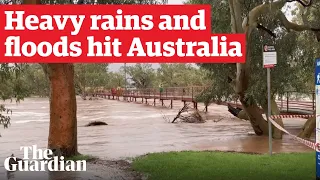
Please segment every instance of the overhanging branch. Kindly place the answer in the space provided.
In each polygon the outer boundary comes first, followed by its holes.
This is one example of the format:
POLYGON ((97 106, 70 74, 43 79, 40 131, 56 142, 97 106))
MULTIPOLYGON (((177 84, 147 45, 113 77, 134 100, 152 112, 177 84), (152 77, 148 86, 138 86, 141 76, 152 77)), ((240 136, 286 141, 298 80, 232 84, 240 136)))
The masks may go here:
POLYGON ((268 34, 275 38, 276 38, 275 32, 274 34, 271 30, 270 30, 260 24, 257 24, 257 28, 267 32, 268 34))
POLYGON ((304 6, 305 7, 309 7, 313 4, 313 0, 287 0, 287 2, 297 2, 304 6))
POLYGON ((308 25, 301 25, 290 22, 286 17, 283 12, 280 11, 279 14, 279 18, 283 25, 288 31, 292 30, 301 32, 302 31, 313 31, 316 36, 318 42, 320 42, 320 28, 314 28, 308 25))
POLYGON ((269 3, 269 2, 262 4, 252 9, 249 14, 248 18, 245 18, 243 24, 248 24, 249 28, 250 28, 248 32, 249 33, 255 28, 257 28, 267 32, 269 34, 274 37, 276 37, 276 36, 273 32, 262 25, 258 23, 258 19, 261 15, 269 13, 278 15, 279 20, 281 21, 283 25, 288 31, 292 30, 297 31, 305 31, 309 30, 314 32, 317 38, 317 41, 320 42, 320 28, 314 28, 307 25, 300 25, 293 23, 289 21, 288 20, 285 15, 281 10, 284 5, 288 2, 298 1, 300 3, 306 7, 308 7, 312 5, 312 0, 308 1, 298 0, 280 0, 273 2, 269 3))

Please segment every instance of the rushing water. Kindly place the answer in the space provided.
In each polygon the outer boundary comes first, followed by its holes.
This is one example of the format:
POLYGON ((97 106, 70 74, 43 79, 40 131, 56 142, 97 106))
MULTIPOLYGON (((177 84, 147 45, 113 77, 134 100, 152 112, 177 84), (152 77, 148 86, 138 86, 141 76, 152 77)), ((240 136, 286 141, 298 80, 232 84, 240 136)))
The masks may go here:
MULTIPOLYGON (((190 150, 211 150, 240 151, 266 153, 268 152, 268 141, 267 137, 260 137, 249 135, 248 132, 252 130, 249 123, 235 118, 228 112, 226 106, 212 105, 209 108, 208 119, 206 123, 202 124, 168 123, 168 119, 172 120, 184 103, 178 101, 174 102, 174 109, 159 107, 154 107, 150 105, 126 102, 114 100, 98 100, 90 101, 77 98, 78 110, 78 137, 79 151, 84 154, 88 154, 107 159, 119 159, 129 157, 133 157, 151 152, 190 150), (109 126, 84 127, 85 123, 97 120, 107 122, 109 126), (219 120, 219 122, 213 122, 219 120)), ((0 161, 14 153, 17 157, 22 156, 22 152, 19 150, 20 146, 27 146, 36 145, 40 148, 45 148, 47 144, 48 131, 49 127, 49 103, 47 98, 30 98, 18 104, 5 102, 8 108, 13 109, 12 120, 12 124, 8 129, 1 129, 0 148, 0 161)), ((284 140, 274 140, 273 144, 274 152, 292 152, 311 151, 306 147, 285 135, 284 140)), ((284 120, 286 128, 296 134, 306 120, 297 119, 284 120)), ((161 105, 158 101, 156 105, 161 105)))

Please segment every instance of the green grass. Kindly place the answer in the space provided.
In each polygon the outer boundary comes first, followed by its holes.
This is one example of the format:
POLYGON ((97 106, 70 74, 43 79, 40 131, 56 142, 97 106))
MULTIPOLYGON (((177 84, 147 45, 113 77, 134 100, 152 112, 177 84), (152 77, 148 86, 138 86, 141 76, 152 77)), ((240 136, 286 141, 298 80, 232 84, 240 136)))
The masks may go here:
POLYGON ((303 153, 281 154, 276 154, 271 157, 268 155, 254 155, 239 153, 207 152, 172 152, 168 153, 157 153, 144 156, 135 159, 133 163, 133 169, 148 174, 148 180, 315 180, 315 153, 303 153))
POLYGON ((72 157, 66 158, 66 160, 70 160, 74 161, 81 160, 86 160, 87 161, 94 160, 96 157, 90 155, 86 155, 80 154, 81 155, 77 155, 72 157))

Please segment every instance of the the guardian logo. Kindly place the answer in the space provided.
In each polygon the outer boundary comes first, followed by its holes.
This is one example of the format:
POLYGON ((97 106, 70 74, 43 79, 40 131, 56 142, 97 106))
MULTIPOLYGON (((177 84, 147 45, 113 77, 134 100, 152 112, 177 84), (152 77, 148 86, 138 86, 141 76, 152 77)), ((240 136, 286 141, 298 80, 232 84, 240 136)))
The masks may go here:
POLYGON ((7 171, 48 171, 86 171, 86 161, 84 160, 73 161, 71 160, 65 160, 63 156, 54 156, 54 152, 50 149, 41 150, 43 149, 37 149, 37 145, 32 145, 34 146, 26 147, 20 147, 20 150, 23 150, 24 154, 24 158, 22 159, 17 158, 12 155, 11 157, 6 158, 4 162, 4 166, 7 171), (32 154, 32 158, 29 157, 29 152, 33 153, 32 154))

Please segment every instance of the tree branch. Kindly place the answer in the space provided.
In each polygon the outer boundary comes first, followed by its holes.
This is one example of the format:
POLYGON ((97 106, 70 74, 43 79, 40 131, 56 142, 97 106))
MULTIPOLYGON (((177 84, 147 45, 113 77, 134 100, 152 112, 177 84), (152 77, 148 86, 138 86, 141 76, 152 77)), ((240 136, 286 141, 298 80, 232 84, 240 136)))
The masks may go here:
MULTIPOLYGON (((270 30, 263 26, 257 22, 259 17, 263 14, 270 13, 275 13, 277 14, 279 19, 282 23, 285 28, 289 31, 291 30, 298 31, 303 31, 307 30, 312 31, 314 32, 317 38, 317 41, 320 42, 320 29, 313 28, 307 25, 300 25, 293 23, 289 21, 288 20, 285 15, 281 10, 284 5, 288 2, 298 1, 296 0, 280 0, 278 1, 269 3, 265 3, 260 5, 256 7, 251 10, 248 17, 244 20, 243 25, 244 25, 247 20, 246 24, 247 23, 249 27, 248 33, 254 29, 252 28, 256 28, 261 29, 265 31, 269 34, 274 37, 276 37, 276 35, 270 30)), ((312 1, 311 0, 309 4, 304 4, 299 0, 298 0, 300 3, 306 7, 312 5, 312 1)))
POLYGON ((270 30, 260 24, 257 24, 257 28, 267 32, 269 34, 275 38, 276 38, 275 32, 274 34, 271 30, 270 30))
POLYGON ((257 22, 259 17, 263 14, 265 14, 269 12, 274 13, 278 11, 281 11, 281 8, 286 4, 286 0, 281 0, 274 2, 270 3, 266 3, 259 5, 252 9, 249 13, 249 25, 252 26, 257 27, 257 22))
POLYGON ((305 7, 309 7, 313 4, 313 0, 310 0, 310 2, 306 2, 306 0, 287 0, 287 2, 298 2, 305 7))
POLYGON ((312 27, 308 25, 301 25, 290 22, 286 17, 283 12, 280 11, 279 14, 279 18, 283 25, 288 31, 292 30, 301 32, 302 31, 313 31, 316 36, 318 42, 320 42, 320 28, 317 29, 312 27))

